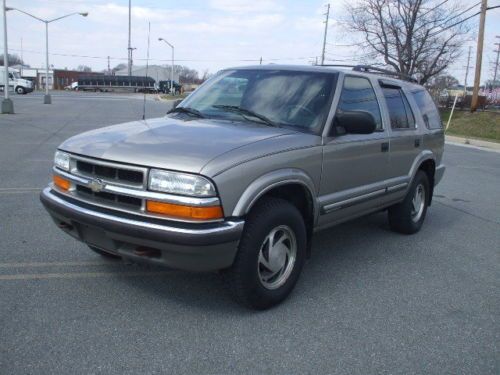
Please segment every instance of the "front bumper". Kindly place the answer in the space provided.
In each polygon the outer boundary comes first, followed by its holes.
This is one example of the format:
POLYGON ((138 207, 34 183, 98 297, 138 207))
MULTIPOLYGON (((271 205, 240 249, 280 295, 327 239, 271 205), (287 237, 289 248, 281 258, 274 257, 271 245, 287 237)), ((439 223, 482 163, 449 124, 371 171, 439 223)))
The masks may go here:
POLYGON ((48 187, 41 192, 40 199, 44 206, 58 226, 70 235, 87 244, 118 255, 137 261, 163 265, 180 269, 198 271, 207 271, 223 269, 229 267, 233 262, 244 225, 244 220, 235 220, 204 224, 167 222, 162 220, 147 219, 134 215, 124 214, 84 203, 65 197, 48 187))

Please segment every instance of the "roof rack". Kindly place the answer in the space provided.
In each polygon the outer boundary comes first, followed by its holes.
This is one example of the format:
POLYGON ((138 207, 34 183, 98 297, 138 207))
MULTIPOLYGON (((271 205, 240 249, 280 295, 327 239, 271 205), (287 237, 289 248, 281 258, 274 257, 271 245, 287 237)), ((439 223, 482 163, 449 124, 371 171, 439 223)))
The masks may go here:
POLYGON ((403 73, 397 72, 392 71, 368 65, 354 65, 332 64, 324 64, 320 66, 344 67, 352 68, 353 71, 356 71, 370 73, 377 73, 383 75, 395 77, 399 79, 404 80, 415 83, 418 83, 418 80, 409 75, 403 73))

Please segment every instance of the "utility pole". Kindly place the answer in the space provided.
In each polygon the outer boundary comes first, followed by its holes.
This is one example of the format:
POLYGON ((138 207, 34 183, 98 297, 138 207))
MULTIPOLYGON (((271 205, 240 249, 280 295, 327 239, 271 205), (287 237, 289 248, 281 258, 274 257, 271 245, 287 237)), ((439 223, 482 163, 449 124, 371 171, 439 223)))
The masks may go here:
POLYGON ((111 74, 110 63, 110 56, 107 56, 107 68, 109 76, 111 74))
POLYGON ((23 39, 21 36, 21 73, 20 71, 21 78, 23 75, 23 67, 24 63, 23 56, 23 39))
POLYGON ((131 0, 129 0, 129 4, 128 21, 128 72, 129 78, 132 74, 132 56, 131 37, 131 0))
POLYGON ((325 55, 326 42, 328 27, 329 15, 330 9, 330 5, 328 2, 327 6, 327 10, 325 14, 326 18, 325 23, 325 27, 324 34, 322 51, 321 60, 321 65, 325 64, 324 63, 325 55))
POLYGON ((470 66, 471 48, 473 47, 469 46, 467 62, 465 77, 464 84, 464 100, 467 92, 467 86, 468 74, 470 67, 470 66))
MULTIPOLYGON (((494 71, 493 85, 496 85, 497 73, 499 63, 500 49, 500 43, 495 43, 496 47, 497 45, 497 50, 495 51, 497 55, 496 54, 496 59, 494 71)), ((500 38, 500 36, 496 36, 496 38, 500 38)))
POLYGON ((6 114, 14 114, 14 106, 12 101, 9 97, 9 83, 8 60, 8 51, 7 40, 8 42, 7 33, 7 23, 6 11, 7 13, 6 4, 6 0, 3 0, 2 9, 3 14, 4 38, 4 82, 4 98, 1 105, 1 113, 6 114))
POLYGON ((260 61, 259 65, 262 65, 262 57, 260 57, 260 61))
POLYGON ((476 60, 475 73, 473 93, 471 104, 471 112, 475 112, 477 110, 479 89, 480 84, 482 61, 484 34, 485 22, 487 7, 487 0, 482 0, 481 3, 480 20, 478 38, 476 56, 476 60))

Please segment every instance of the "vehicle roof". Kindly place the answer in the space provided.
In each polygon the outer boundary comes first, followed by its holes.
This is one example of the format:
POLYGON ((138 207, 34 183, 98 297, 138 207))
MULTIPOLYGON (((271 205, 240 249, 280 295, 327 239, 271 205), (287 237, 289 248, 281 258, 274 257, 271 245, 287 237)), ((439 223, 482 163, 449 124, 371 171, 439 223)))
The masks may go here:
POLYGON ((376 79, 380 79, 386 82, 391 82, 406 86, 411 90, 420 89, 423 87, 416 83, 388 76, 381 73, 372 72, 365 72, 354 70, 349 67, 328 66, 314 65, 293 65, 271 64, 265 65, 256 65, 232 67, 223 69, 223 71, 228 70, 285 70, 292 71, 315 72, 323 72, 340 73, 367 77, 376 79))

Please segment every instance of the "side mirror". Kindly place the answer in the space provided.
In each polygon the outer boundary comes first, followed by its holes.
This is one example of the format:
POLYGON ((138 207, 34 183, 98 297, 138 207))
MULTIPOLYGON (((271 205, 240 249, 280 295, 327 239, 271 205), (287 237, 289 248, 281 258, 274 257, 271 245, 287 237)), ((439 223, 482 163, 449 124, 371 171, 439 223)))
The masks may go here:
POLYGON ((368 112, 362 111, 343 111, 336 114, 335 121, 335 126, 338 127, 344 128, 346 133, 355 134, 369 134, 373 133, 376 129, 376 123, 374 118, 372 114, 368 112))

